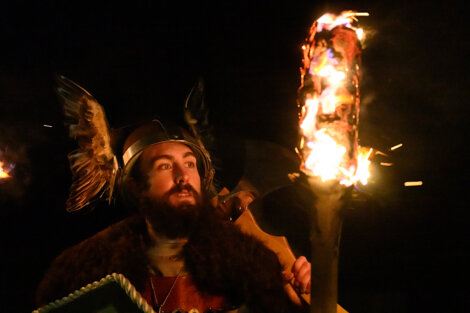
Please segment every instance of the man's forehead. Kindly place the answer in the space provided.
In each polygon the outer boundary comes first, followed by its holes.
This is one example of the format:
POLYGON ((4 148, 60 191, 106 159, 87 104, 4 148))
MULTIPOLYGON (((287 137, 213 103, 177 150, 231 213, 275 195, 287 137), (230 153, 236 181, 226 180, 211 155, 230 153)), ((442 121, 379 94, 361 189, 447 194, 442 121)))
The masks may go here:
POLYGON ((175 142, 166 142, 162 143, 156 144, 146 148, 143 152, 143 158, 151 157, 152 158, 162 156, 170 156, 179 157, 194 156, 192 149, 187 145, 183 143, 175 142))

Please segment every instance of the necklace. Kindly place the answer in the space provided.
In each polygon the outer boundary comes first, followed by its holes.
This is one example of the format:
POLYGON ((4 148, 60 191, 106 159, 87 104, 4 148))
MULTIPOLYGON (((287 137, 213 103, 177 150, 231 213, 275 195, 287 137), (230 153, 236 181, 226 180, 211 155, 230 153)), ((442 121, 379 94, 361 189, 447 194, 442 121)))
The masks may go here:
POLYGON ((153 284, 152 277, 150 277, 151 288, 152 290, 154 300, 157 306, 157 312, 160 313, 164 313, 163 308, 163 307, 167 300, 179 277, 180 277, 182 270, 180 270, 177 275, 169 289, 161 304, 160 305, 156 295, 155 289, 153 284))

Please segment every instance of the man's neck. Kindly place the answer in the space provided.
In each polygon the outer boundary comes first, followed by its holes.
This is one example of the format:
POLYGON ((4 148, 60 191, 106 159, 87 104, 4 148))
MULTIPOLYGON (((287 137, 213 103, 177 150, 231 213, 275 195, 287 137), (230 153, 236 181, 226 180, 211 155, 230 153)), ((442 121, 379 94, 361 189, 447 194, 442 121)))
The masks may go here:
POLYGON ((179 274, 184 274, 184 260, 181 254, 183 247, 187 243, 187 238, 183 238, 171 239, 162 234, 156 232, 148 220, 146 220, 146 224, 151 241, 151 245, 147 252, 149 260, 150 270, 156 274, 160 274, 165 277, 171 277, 176 276, 179 274))

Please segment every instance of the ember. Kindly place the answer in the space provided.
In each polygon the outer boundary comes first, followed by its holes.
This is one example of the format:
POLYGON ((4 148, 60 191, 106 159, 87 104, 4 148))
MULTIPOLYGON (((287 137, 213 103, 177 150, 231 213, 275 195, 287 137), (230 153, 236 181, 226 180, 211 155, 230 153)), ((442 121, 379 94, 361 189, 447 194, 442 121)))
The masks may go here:
POLYGON ((369 159, 373 150, 359 147, 357 128, 359 116, 359 91, 360 41, 364 39, 364 31, 352 25, 357 16, 367 16, 369 13, 359 13, 351 11, 346 11, 337 16, 330 14, 325 14, 314 23, 310 30, 310 36, 302 47, 303 51, 303 67, 301 71, 302 84, 300 88, 300 102, 302 109, 300 116, 300 127, 302 134, 300 145, 301 157, 303 161, 301 168, 307 175, 320 177, 322 181, 335 180, 348 187, 358 182, 366 184, 369 177, 369 159))
POLYGON ((404 183, 404 186, 408 187, 415 186, 422 186, 423 184, 423 182, 421 181, 408 181, 404 183))
POLYGON ((389 149, 392 151, 400 148, 404 145, 400 143, 400 144, 394 146, 389 149))

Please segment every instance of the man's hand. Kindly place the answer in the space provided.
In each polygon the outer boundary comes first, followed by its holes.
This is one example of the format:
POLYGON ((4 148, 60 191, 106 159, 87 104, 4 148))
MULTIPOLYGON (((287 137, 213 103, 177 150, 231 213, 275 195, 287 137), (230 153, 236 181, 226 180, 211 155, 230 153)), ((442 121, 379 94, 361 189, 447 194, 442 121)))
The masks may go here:
POLYGON ((300 256, 294 263, 290 271, 283 271, 283 277, 286 283, 285 288, 288 295, 292 302, 300 306, 303 304, 299 296, 301 294, 309 294, 311 287, 311 264, 304 256, 300 256))

